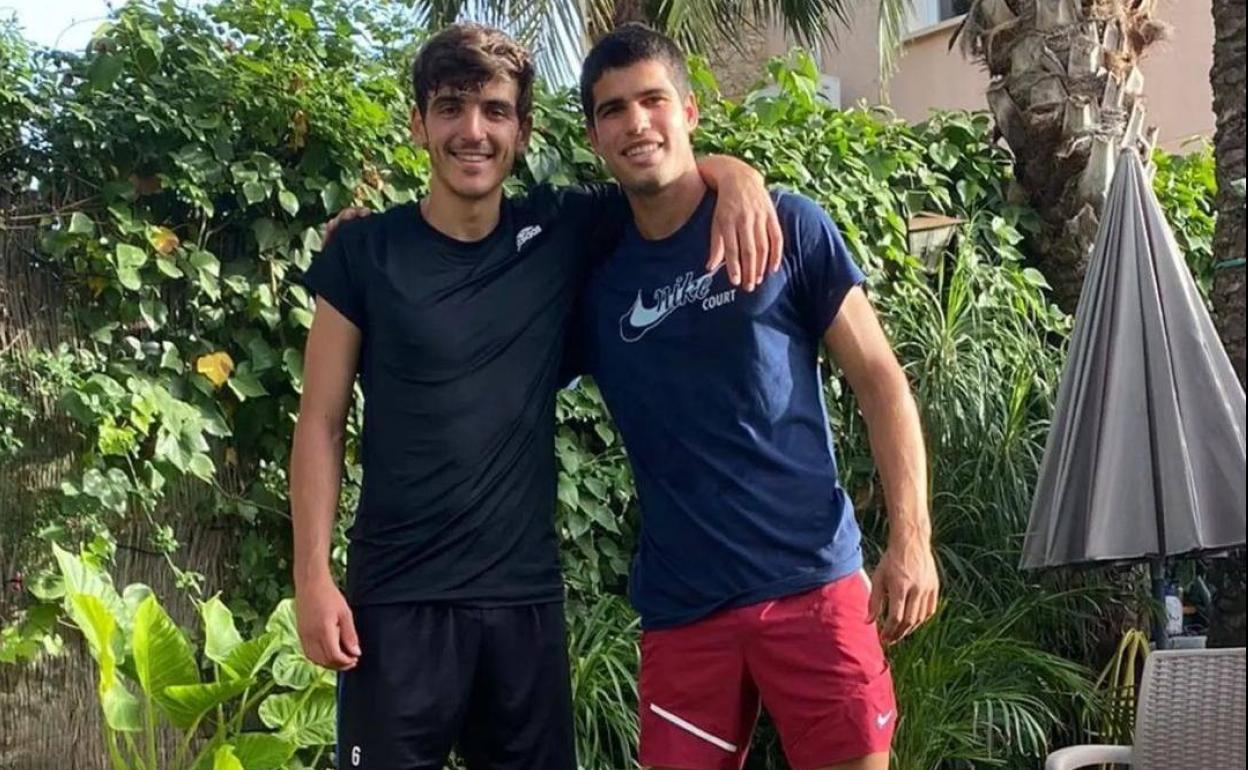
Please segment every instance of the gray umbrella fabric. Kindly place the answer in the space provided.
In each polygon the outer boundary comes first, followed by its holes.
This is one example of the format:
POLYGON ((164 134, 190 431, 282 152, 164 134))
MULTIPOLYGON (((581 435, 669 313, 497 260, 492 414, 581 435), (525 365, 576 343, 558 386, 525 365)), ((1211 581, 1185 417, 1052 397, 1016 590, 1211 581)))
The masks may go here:
POLYGON ((1119 157, 1076 315, 1071 341, 1024 542, 1022 567, 1029 569, 1104 561, 1129 561, 1227 549, 1246 543, 1245 396, 1156 198, 1137 152, 1125 150, 1119 157))

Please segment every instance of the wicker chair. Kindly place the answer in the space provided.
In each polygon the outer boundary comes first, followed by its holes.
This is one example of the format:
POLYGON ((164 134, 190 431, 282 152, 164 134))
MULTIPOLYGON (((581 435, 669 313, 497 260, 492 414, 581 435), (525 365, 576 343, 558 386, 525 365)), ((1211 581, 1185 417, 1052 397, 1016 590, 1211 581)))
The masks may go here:
POLYGON ((1135 770, 1245 770, 1245 649, 1236 649, 1156 651, 1146 659, 1135 727, 1135 744, 1131 746, 1090 745, 1062 749, 1048 756, 1045 770, 1071 770, 1103 764, 1129 765, 1135 770))

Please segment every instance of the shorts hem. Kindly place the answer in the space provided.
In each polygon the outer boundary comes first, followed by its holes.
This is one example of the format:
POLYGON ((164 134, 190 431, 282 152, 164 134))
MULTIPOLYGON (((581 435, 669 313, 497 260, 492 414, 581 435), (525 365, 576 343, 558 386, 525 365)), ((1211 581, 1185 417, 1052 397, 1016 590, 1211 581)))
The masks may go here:
MULTIPOLYGON (((704 763, 676 760, 667 760, 651 761, 651 757, 639 756, 638 763, 643 770, 649 770, 653 768, 664 768, 664 770, 736 770, 741 767, 742 761, 735 759, 731 760, 726 763, 722 762, 718 763, 710 762, 704 763)), ((816 767, 809 770, 817 770, 816 767)))
POLYGON ((790 762, 792 770, 815 770, 866 758, 878 754, 885 754, 891 756, 891 747, 879 750, 871 750, 864 752, 856 751, 847 751, 826 755, 821 755, 818 761, 810 762, 790 762))

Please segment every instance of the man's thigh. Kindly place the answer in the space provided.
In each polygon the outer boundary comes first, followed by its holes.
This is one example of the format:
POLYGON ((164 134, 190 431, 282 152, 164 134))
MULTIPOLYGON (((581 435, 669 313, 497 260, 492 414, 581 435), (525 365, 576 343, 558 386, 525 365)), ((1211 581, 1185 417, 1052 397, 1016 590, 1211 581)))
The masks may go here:
POLYGON ((472 610, 437 604, 406 603, 357 607, 353 612, 362 652, 357 667, 339 675, 338 702, 338 767, 353 770, 442 770, 467 713, 483 631, 472 610))
POLYGON ((482 642, 473 691, 458 744, 469 770, 577 770, 564 608, 560 602, 482 610, 482 642))
POLYGON ((643 633, 639 690, 641 731, 639 756, 642 766, 656 768, 674 767, 697 770, 740 770, 744 763, 759 712, 759 695, 745 667, 744 642, 736 612, 727 611, 686 626, 643 633))
POLYGON ((875 755, 883 755, 885 767, 898 715, 891 677, 875 625, 869 621, 868 603, 869 589, 864 575, 853 574, 810 592, 772 602, 756 619, 755 636, 747 654, 748 667, 762 695, 762 701, 778 730, 789 764, 796 770, 873 770, 881 760, 875 755))

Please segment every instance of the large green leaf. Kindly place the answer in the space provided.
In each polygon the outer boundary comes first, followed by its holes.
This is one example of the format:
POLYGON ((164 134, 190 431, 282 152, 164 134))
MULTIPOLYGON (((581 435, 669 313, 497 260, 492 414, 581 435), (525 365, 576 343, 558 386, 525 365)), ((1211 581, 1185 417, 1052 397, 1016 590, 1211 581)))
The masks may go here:
POLYGON ((246 770, 277 770, 293 756, 298 747, 296 743, 274 734, 262 733, 244 733, 234 738, 234 751, 246 770))
POLYGON ((71 217, 68 233, 77 234, 93 235, 95 230, 94 224, 89 216, 81 212, 74 212, 71 217))
POLYGON ((150 587, 141 583, 132 583, 125 588, 122 594, 122 599, 125 606, 126 613, 121 625, 128 631, 132 627, 133 619, 140 605, 153 593, 150 587))
POLYGON ((234 647, 226 658, 220 663, 229 678, 249 678, 254 676, 278 649, 277 636, 269 631, 257 638, 246 641, 234 647))
POLYGON ((97 689, 106 724, 112 729, 120 731, 137 731, 143 728, 138 702, 120 681, 117 665, 117 652, 121 645, 116 618, 97 596, 86 594, 73 594, 68 600, 70 617, 87 639, 90 652, 95 659, 99 670, 97 689))
POLYGON ((204 623, 205 633, 204 653, 207 658, 217 663, 223 663, 234 648, 241 644, 243 640, 236 627, 233 615, 226 605, 220 600, 219 596, 214 596, 200 606, 200 613, 204 623))
POLYGON ((234 747, 229 744, 224 744, 217 749, 214 755, 212 770, 247 770, 234 752, 234 747))
POLYGON ((134 290, 141 288, 141 279, 138 271, 147 261, 147 255, 144 250, 129 244, 121 243, 116 246, 115 252, 118 278, 120 283, 127 289, 134 290))
POLYGON ((171 722, 180 729, 188 729, 194 725, 197 720, 212 709, 236 697, 255 684, 254 679, 236 679, 230 681, 196 684, 167 686, 155 699, 171 722))
POLYGON ((277 730, 284 737, 292 740, 302 747, 330 745, 334 743, 336 724, 336 706, 334 690, 327 688, 321 688, 303 693, 285 693, 273 696, 264 701, 259 708, 259 716, 266 726, 277 730))
POLYGON ((263 396, 269 393, 262 383, 253 372, 240 366, 228 381, 229 388, 242 400, 263 396))
POLYGON ((122 732, 138 732, 144 729, 141 711, 139 702, 124 684, 119 676, 114 676, 113 680, 108 682, 101 679, 99 689, 102 709, 105 716, 105 722, 111 729, 122 732))
POLYGON ((163 328, 168 321, 169 315, 168 307, 160 299, 146 298, 140 301, 140 314, 151 331, 155 332, 163 328))
POLYGON ((135 616, 133 632, 133 655, 136 672, 143 689, 149 696, 160 697, 169 686, 198 684, 200 680, 197 665, 190 646, 185 637, 153 596, 149 596, 140 606, 135 616))
POLYGON ((335 680, 333 671, 319 666, 308 659, 300 652, 288 649, 282 652, 275 660, 273 666, 273 677, 278 684, 284 687, 297 690, 303 690, 317 683, 333 686, 335 680))
POLYGON ((58 564, 65 586, 65 594, 67 602, 74 594, 86 594, 98 598, 120 626, 125 628, 130 615, 122 598, 117 592, 109 575, 101 569, 93 565, 53 544, 53 552, 58 564))
POLYGON ((288 598, 282 600, 270 615, 266 623, 266 631, 274 633, 279 644, 284 647, 301 648, 297 628, 297 622, 294 610, 294 601, 288 598))
POLYGON ((88 68, 88 81, 93 89, 104 91, 109 89, 124 69, 125 62, 122 57, 105 52, 95 56, 88 68))
POLYGON ((115 662, 114 652, 118 625, 117 618, 98 597, 90 594, 71 593, 66 598, 66 608, 70 619, 83 634, 87 641, 89 651, 98 663, 105 654, 109 656, 110 664, 115 662))

